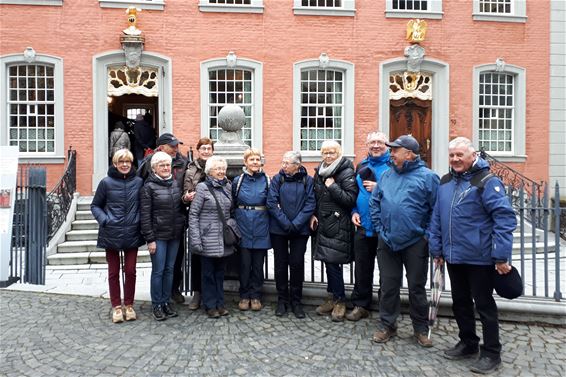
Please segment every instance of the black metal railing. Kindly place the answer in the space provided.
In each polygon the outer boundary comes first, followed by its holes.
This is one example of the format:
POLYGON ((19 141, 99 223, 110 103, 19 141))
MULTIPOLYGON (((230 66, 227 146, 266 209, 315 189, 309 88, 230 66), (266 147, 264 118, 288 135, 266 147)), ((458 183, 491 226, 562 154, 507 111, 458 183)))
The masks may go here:
POLYGON ((48 232, 47 240, 49 242, 64 222, 70 208, 76 188, 76 151, 71 148, 68 149, 67 158, 67 165, 64 173, 60 180, 51 192, 47 195, 48 232))

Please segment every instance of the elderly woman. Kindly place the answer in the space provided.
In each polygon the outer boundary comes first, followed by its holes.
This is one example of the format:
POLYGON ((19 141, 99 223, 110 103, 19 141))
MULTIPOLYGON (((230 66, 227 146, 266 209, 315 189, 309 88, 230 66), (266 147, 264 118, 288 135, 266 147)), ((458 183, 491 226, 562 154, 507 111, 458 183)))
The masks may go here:
POLYGON ((317 314, 322 315, 331 313, 333 322, 343 321, 345 314, 345 292, 342 269, 342 264, 351 262, 353 254, 353 241, 354 229, 350 219, 351 210, 355 207, 358 192, 353 163, 349 160, 342 156, 342 150, 340 144, 333 140, 327 140, 322 143, 321 152, 323 159, 314 176, 315 185, 314 187, 317 205, 315 213, 311 219, 311 229, 316 231, 314 250, 314 258, 325 262, 328 283, 326 288, 330 295, 325 302, 316 308, 317 314))
POLYGON ((244 173, 234 178, 232 186, 232 192, 235 208, 235 218, 238 224, 242 237, 240 244, 240 287, 239 292, 240 296, 239 309, 243 311, 250 309, 257 312, 262 309, 261 296, 264 278, 263 271, 264 261, 267 251, 271 246, 269 235, 269 216, 266 205, 269 186, 269 178, 262 170, 261 153, 256 149, 250 148, 244 152, 244 173))
POLYGON ((274 254, 274 264, 276 287, 278 294, 278 301, 275 316, 282 316, 286 314, 290 303, 292 311, 297 318, 306 318, 302 305, 302 288, 304 277, 304 256, 308 239, 310 234, 309 221, 314 212, 316 204, 313 186, 313 180, 301 164, 302 160, 299 152, 289 151, 284 154, 280 172, 273 177, 270 187, 267 204, 270 215, 270 233, 274 254))
POLYGON ((226 257, 234 253, 234 245, 225 245, 223 236, 224 222, 234 226, 235 222, 230 216, 232 201, 231 185, 226 176, 227 163, 225 159, 213 155, 207 161, 205 167, 206 181, 197 184, 196 192, 189 211, 189 228, 191 252, 201 255, 202 281, 202 299, 204 307, 209 318, 217 318, 230 314, 225 307, 223 286, 224 280, 224 273, 226 257))
POLYGON ((169 154, 159 151, 154 154, 151 159, 151 171, 141 192, 141 227, 142 233, 148 244, 152 265, 150 288, 154 319, 160 321, 177 316, 177 312, 169 302, 171 296, 173 276, 173 270, 178 249, 184 229, 185 218, 183 204, 181 200, 182 189, 172 174, 172 158, 169 154))
POLYGON ((112 317, 112 323, 123 322, 125 316, 126 321, 136 320, 136 314, 133 307, 136 279, 136 266, 138 247, 145 244, 140 232, 140 203, 139 192, 143 185, 143 180, 136 176, 136 171, 132 169, 133 157, 132 153, 126 149, 120 149, 112 156, 112 164, 109 168, 107 177, 99 183, 91 205, 91 211, 99 225, 97 247, 105 249, 108 266, 108 279, 110 299, 113 308, 112 317), (119 253, 120 249, 124 251, 124 264, 123 269, 125 274, 124 295, 125 315, 122 306, 120 290, 120 260, 119 253))
MULTIPOLYGON (((196 148, 197 158, 188 164, 185 174, 184 183, 184 191, 183 202, 190 206, 195 197, 197 184, 204 181, 206 176, 204 169, 207 160, 213 155, 214 151, 213 141, 206 137, 202 137, 197 143, 196 148)), ((201 260, 199 255, 193 253, 191 256, 191 285, 193 292, 193 296, 191 301, 188 306, 190 310, 196 310, 200 307, 201 297, 201 260)))

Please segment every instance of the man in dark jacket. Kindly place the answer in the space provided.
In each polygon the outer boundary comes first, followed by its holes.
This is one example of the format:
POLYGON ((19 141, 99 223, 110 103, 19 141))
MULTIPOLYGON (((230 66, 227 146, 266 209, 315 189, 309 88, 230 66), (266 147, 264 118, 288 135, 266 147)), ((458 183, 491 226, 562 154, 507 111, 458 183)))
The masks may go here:
POLYGON ((444 356, 450 359, 462 359, 476 356, 480 350, 480 359, 472 365, 471 370, 477 373, 489 373, 498 368, 501 363, 497 305, 493 297, 493 283, 494 269, 500 274, 506 274, 511 271, 510 260, 512 249, 512 234, 517 225, 515 213, 505 193, 505 189, 499 178, 489 174, 489 163, 477 156, 470 139, 459 137, 449 143, 449 154, 450 172, 442 178, 429 230, 430 253, 434 258, 436 264, 442 264, 446 260, 451 283, 452 307, 459 329, 459 343, 454 347, 445 351, 444 356), (483 345, 478 348, 480 339, 476 334, 474 304, 479 314, 483 331, 483 345))
POLYGON ((148 147, 151 149, 155 147, 155 137, 154 130, 142 114, 138 114, 135 122, 133 127, 134 131, 135 140, 134 145, 134 155, 137 161, 139 167, 143 161, 145 151, 148 147))
POLYGON ((372 193, 370 201, 370 209, 373 223, 379 235, 377 258, 381 275, 382 293, 379 307, 380 319, 378 330, 373 337, 373 342, 384 343, 396 334, 396 320, 400 312, 400 291, 404 265, 408 283, 410 312, 415 338, 420 346, 431 347, 432 343, 428 336, 428 306, 425 285, 427 280, 428 262, 428 250, 425 232, 429 224, 436 197, 439 180, 438 176, 428 168, 418 155, 420 147, 416 139, 409 135, 404 135, 387 144, 391 149, 391 168, 383 174, 378 186, 372 193))
POLYGON ((355 285, 350 298, 355 308, 345 316, 348 320, 355 321, 368 317, 373 294, 373 280, 377 247, 377 235, 372 224, 369 206, 369 200, 372 192, 381 176, 388 168, 388 163, 390 156, 386 143, 388 140, 385 134, 381 132, 372 132, 368 134, 366 144, 368 148, 368 153, 366 158, 356 166, 356 180, 359 190, 355 207, 352 211, 351 219, 356 228, 354 239, 355 277, 355 285))

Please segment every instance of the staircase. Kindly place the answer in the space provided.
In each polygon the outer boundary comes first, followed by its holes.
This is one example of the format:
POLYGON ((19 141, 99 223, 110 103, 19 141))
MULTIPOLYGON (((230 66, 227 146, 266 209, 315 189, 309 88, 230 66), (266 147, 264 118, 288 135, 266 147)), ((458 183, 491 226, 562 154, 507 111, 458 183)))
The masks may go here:
MULTIPOLYGON (((76 265, 107 264, 104 249, 97 248, 98 224, 90 212, 90 205, 93 197, 80 197, 77 206, 76 214, 70 231, 66 233, 65 241, 57 246, 57 252, 47 257, 48 265, 76 265)), ((147 249, 147 245, 143 245, 138 252, 138 263, 150 262, 150 257, 147 249)))

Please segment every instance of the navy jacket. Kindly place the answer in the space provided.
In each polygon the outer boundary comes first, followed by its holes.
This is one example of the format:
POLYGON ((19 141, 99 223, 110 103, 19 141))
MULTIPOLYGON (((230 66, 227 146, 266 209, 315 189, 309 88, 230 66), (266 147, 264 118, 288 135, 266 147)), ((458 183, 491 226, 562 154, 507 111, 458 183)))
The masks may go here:
POLYGON ((271 244, 269 233, 269 214, 266 207, 266 202, 268 194, 268 178, 264 172, 259 172, 252 175, 245 171, 243 175, 235 177, 232 184, 232 195, 235 207, 234 216, 241 233, 240 247, 248 249, 271 249, 271 244), (238 193, 236 193, 237 187, 240 179, 242 179, 238 193), (244 207, 263 207, 263 209, 253 209, 244 207))
POLYGON ((484 160, 478 157, 476 162, 469 171, 462 174, 451 173, 452 179, 446 183, 440 185, 429 231, 429 247, 431 255, 435 257, 443 257, 448 263, 457 264, 490 265, 496 262, 504 262, 509 260, 512 252, 513 232, 517 225, 515 213, 505 193, 505 189, 499 178, 493 177, 486 180, 483 189, 471 185, 470 181, 473 176, 489 169, 489 164, 484 160))
POLYGON ((115 166, 110 166, 106 177, 99 183, 91 205, 91 211, 99 225, 97 247, 107 249, 119 250, 139 247, 145 243, 140 232, 140 190, 143 185, 143 180, 137 176, 133 168, 128 175, 121 174, 115 166))
POLYGON ((298 172, 291 176, 285 174, 283 170, 273 177, 270 185, 269 194, 267 200, 267 205, 270 215, 270 232, 279 235, 310 235, 309 221, 314 212, 316 206, 316 202, 314 192, 314 182, 312 177, 308 176, 306 169, 301 165, 298 172))

